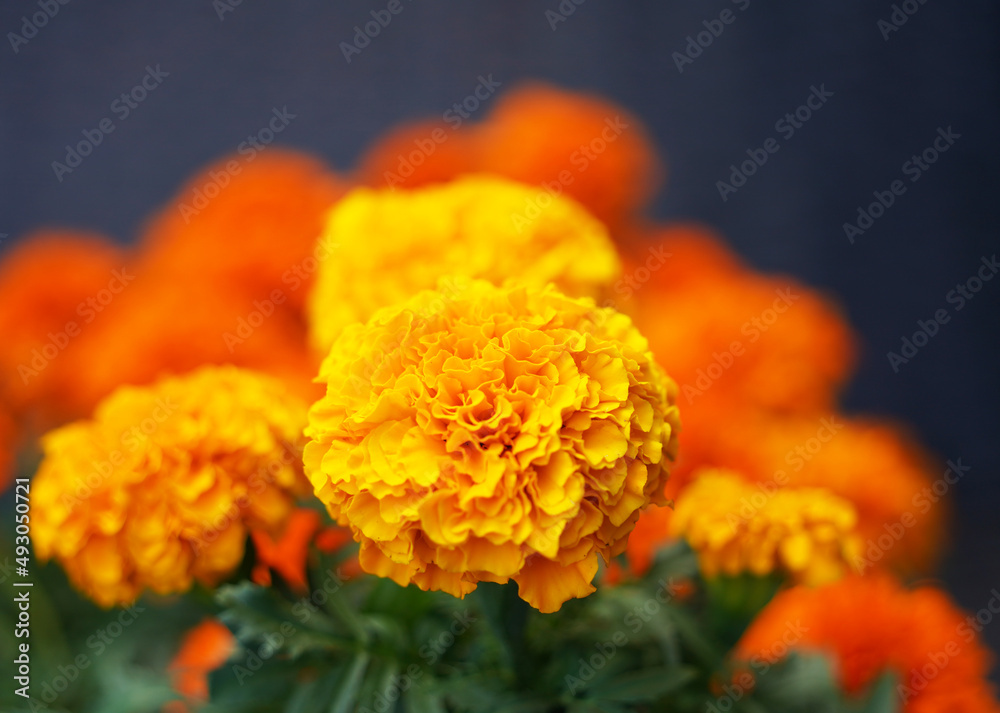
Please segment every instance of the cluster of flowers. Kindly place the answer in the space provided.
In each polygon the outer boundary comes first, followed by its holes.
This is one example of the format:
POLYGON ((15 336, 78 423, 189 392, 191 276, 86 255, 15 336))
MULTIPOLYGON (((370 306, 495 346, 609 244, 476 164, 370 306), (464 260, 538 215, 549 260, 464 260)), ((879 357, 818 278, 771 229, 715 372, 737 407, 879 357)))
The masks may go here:
MULTIPOLYGON (((642 211, 665 172, 639 122, 615 105, 541 85, 506 94, 485 121, 456 129, 422 122, 400 128, 369 150, 352 176, 337 175, 312 158, 271 148, 249 159, 227 157, 188 182, 127 251, 96 235, 53 229, 25 238, 0 263, 0 479, 40 443, 43 455, 33 485, 32 536, 37 556, 59 560, 73 584, 103 606, 128 603, 147 590, 163 595, 217 584, 235 571, 253 537, 256 581, 269 583, 271 570, 302 589, 307 546, 334 548, 353 536, 360 571, 463 597, 483 582, 516 582, 519 596, 542 613, 644 573, 661 548, 681 537, 696 551, 704 577, 781 574, 790 582, 749 629, 733 655, 749 659, 780 641, 789 617, 802 621, 808 634, 795 645, 830 653, 845 691, 863 691, 887 670, 899 674, 908 711, 996 711, 985 677, 989 659, 974 635, 954 641, 963 618, 945 595, 926 586, 910 591, 899 578, 925 573, 935 562, 944 524, 933 486, 943 470, 899 426, 837 412, 837 393, 850 375, 855 347, 850 329, 830 299, 789 278, 762 275, 748 268, 711 232, 699 226, 651 223, 642 211), (389 188, 384 178, 423 137, 441 129, 449 138, 389 188), (229 180, 196 212, 178 209, 222 171, 229 180), (955 644, 948 666, 930 682, 920 672, 926 656, 955 644), (306 501, 314 494, 341 528, 325 527, 306 501), (601 140, 586 165, 570 157, 601 140)), ((214 622, 193 638, 225 651, 226 637, 214 622)), ((218 663, 191 643, 178 659, 218 663)), ((204 693, 197 679, 184 689, 204 693)))

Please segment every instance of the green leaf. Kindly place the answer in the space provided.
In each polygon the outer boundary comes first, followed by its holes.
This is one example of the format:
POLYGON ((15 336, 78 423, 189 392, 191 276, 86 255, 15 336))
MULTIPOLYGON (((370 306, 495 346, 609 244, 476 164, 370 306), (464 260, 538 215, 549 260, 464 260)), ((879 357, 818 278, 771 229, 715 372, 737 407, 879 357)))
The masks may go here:
POLYGON ((262 640, 280 650, 287 651, 294 659, 312 650, 351 652, 357 650, 359 644, 319 612, 312 612, 303 624, 289 603, 270 590, 247 582, 221 587, 216 594, 217 600, 225 609, 218 617, 232 629, 241 641, 262 640))
POLYGON ((348 713, 356 708, 357 697, 363 681, 371 659, 370 655, 366 653, 360 653, 354 659, 341 685, 338 693, 330 709, 330 713, 348 713))
POLYGON ((586 697, 590 699, 630 703, 654 701, 683 687, 697 676, 697 670, 689 667, 674 667, 657 667, 620 675, 613 678, 601 681, 588 688, 586 697))
POLYGON ((327 675, 300 683, 290 698, 283 713, 323 713, 328 710, 330 701, 335 695, 338 683, 343 676, 347 668, 343 663, 331 669, 327 675))
POLYGON ((900 699, 897 693, 896 688, 898 681, 897 676, 891 672, 880 676, 860 713, 897 713, 900 709, 900 699))
POLYGON ((446 713, 446 709, 442 697, 435 692, 429 689, 429 685, 418 682, 408 693, 404 699, 406 710, 409 713, 446 713))

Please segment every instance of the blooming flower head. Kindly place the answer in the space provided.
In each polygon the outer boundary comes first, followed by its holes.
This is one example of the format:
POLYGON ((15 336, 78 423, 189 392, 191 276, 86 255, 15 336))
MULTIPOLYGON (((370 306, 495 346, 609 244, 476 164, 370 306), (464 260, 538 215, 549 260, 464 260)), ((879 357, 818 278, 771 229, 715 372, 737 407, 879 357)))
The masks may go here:
POLYGON ((928 586, 909 591, 885 574, 867 577, 849 576, 838 582, 816 589, 799 586, 778 594, 752 624, 737 647, 737 656, 752 663, 772 663, 787 654, 789 643, 795 649, 824 653, 831 657, 840 685, 850 694, 864 694, 881 674, 893 671, 898 677, 896 691, 905 713, 994 713, 1000 709, 986 680, 990 665, 990 655, 978 640, 973 626, 943 592, 928 586), (789 641, 790 626, 794 628, 793 641, 789 641))
POLYGON ((930 565, 940 548, 945 509, 942 494, 933 492, 934 479, 946 471, 944 464, 936 475, 932 459, 903 431, 889 424, 863 419, 850 419, 837 415, 814 417, 767 417, 730 408, 726 428, 709 437, 707 415, 692 413, 698 432, 681 445, 690 449, 682 452, 703 464, 734 469, 751 481, 769 489, 777 485, 793 487, 821 487, 850 502, 858 514, 857 531, 865 545, 857 563, 861 570, 888 565, 907 571, 921 571, 930 565))
POLYGON ((157 271, 188 284, 200 281, 212 282, 216 289, 234 292, 248 301, 271 299, 275 289, 284 295, 277 309, 301 313, 319 260, 326 258, 326 253, 314 254, 324 215, 345 191, 345 184, 317 159, 290 151, 271 148, 250 158, 239 155, 226 156, 193 176, 150 222, 143 239, 149 271, 157 271))
POLYGON ((552 281, 570 295, 595 297, 619 275, 620 263, 605 227, 574 201, 496 177, 470 176, 448 184, 411 191, 356 189, 331 211, 322 240, 336 244, 337 256, 321 263, 310 302, 312 343, 325 352, 345 325, 366 320, 379 308, 403 301, 422 289, 434 288, 439 278, 456 275, 485 279, 498 284, 513 276, 527 284, 540 286, 552 281))
POLYGON ((624 224, 635 222, 637 212, 644 207, 662 181, 664 169, 642 123, 622 107, 592 95, 569 91, 539 83, 530 83, 486 100, 496 103, 483 121, 462 121, 454 111, 440 121, 408 123, 387 134, 364 155, 357 178, 368 185, 411 189, 475 172, 494 174, 571 196, 615 232, 624 224))
POLYGON ((836 307, 816 291, 787 278, 760 275, 742 266, 707 231, 685 226, 654 231, 643 246, 631 245, 623 280, 627 292, 620 308, 630 313, 641 331, 649 338, 652 352, 678 383, 684 410, 708 406, 706 397, 724 395, 727 401, 783 412, 814 413, 830 409, 853 364, 853 336, 836 307))
POLYGON ((74 422, 43 437, 44 459, 33 482, 32 536, 36 553, 43 561, 54 557, 62 564, 72 582, 103 607, 130 602, 147 588, 162 594, 185 591, 196 581, 212 586, 231 572, 241 561, 248 529, 263 528, 277 533, 293 510, 293 493, 304 485, 298 455, 306 410, 277 380, 229 367, 207 367, 184 376, 164 379, 148 387, 121 387, 99 405, 92 420, 74 422))
POLYGON ((816 585, 839 579, 848 572, 860 549, 860 540, 854 532, 857 520, 853 505, 821 488, 795 488, 764 490, 749 483, 736 473, 716 470, 698 474, 692 484, 682 492, 670 522, 672 535, 684 537, 698 554, 701 571, 708 577, 748 572, 759 576, 778 571, 787 572, 795 581, 816 585))
POLYGON ((319 361, 308 349, 303 321, 272 303, 252 299, 238 292, 224 289, 208 281, 180 282, 156 271, 148 273, 137 272, 135 280, 81 334, 73 362, 77 370, 75 389, 93 405, 122 384, 148 384, 165 374, 187 372, 209 364, 229 364, 276 376, 309 402, 317 395, 311 382, 319 361))
POLYGON ((79 394, 79 373, 72 363, 82 335, 108 302, 119 285, 116 275, 126 265, 126 255, 105 238, 90 233, 62 230, 45 230, 28 236, 8 253, 0 265, 0 399, 21 424, 33 429, 45 430, 64 420, 81 416, 91 408, 79 394))
POLYGON ((482 581, 517 581, 521 598, 544 612, 557 610, 565 600, 590 594, 599 558, 620 554, 640 510, 651 502, 661 502, 668 465, 675 455, 678 424, 675 385, 653 362, 645 341, 623 314, 596 307, 591 299, 565 297, 553 287, 499 286, 479 280, 457 281, 447 290, 421 292, 405 303, 379 311, 367 322, 346 328, 323 363, 319 378, 328 392, 310 411, 305 457, 306 473, 333 517, 351 528, 360 544, 360 565, 368 572, 462 597, 482 581))

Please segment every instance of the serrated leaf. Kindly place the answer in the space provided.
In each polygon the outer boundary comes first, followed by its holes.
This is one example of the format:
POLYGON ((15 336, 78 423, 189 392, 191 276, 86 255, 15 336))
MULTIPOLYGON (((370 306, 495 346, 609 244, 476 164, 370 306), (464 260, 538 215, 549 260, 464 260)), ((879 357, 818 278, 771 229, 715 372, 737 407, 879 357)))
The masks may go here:
POLYGON ((318 612, 313 612, 305 625, 295 616, 289 603, 270 590, 247 582, 221 587, 216 596, 218 602, 227 609, 219 614, 219 619, 233 630, 241 640, 265 640, 296 658, 311 650, 354 652, 357 648, 357 642, 343 633, 336 633, 336 628, 318 612))

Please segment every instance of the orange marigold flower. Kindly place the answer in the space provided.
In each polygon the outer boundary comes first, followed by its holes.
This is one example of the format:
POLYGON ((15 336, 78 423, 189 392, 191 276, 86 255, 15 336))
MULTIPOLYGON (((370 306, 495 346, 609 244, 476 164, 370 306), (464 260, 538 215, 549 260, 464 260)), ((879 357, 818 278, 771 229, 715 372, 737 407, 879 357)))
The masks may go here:
POLYGON ((909 571, 926 569, 933 561, 942 543, 942 524, 945 512, 939 496, 930 490, 935 478, 933 459, 905 432, 886 423, 862 419, 847 419, 838 415, 815 417, 772 417, 721 405, 717 411, 704 413, 691 409, 685 411, 685 431, 681 438, 682 460, 678 482, 685 483, 692 467, 711 466, 734 469, 768 490, 783 487, 822 487, 852 503, 858 514, 858 531, 864 546, 857 565, 863 572, 874 566, 893 565, 909 571), (716 428, 720 418, 726 418, 726 429, 716 428))
POLYGON ((469 176, 445 185, 410 191, 357 189, 332 209, 322 239, 338 245, 337 259, 322 263, 310 301, 312 343, 325 352, 345 325, 368 319, 378 308, 404 301, 420 290, 433 288, 439 278, 457 275, 485 279, 498 284, 514 276, 525 283, 539 286, 552 282, 571 295, 597 297, 620 273, 619 259, 605 227, 574 201, 545 194, 536 188, 489 176, 469 176))
MULTIPOLYGON (((208 674, 222 666, 236 650, 236 641, 229 629, 216 619, 208 618, 188 631, 183 638, 180 649, 167 668, 174 689, 191 703, 207 702, 209 695, 208 674)), ((185 704, 178 701, 176 705, 165 707, 168 712, 189 710, 185 704)))
POLYGON ((276 290, 282 294, 276 308, 300 314, 318 264, 333 249, 315 245, 323 224, 323 216, 345 191, 345 183, 319 161, 304 154, 271 148, 250 160, 238 155, 224 157, 194 176, 151 221, 144 238, 149 267, 187 284, 207 280, 218 290, 235 291, 247 299, 272 300, 276 290))
POLYGON ((4 492, 9 485, 13 477, 14 464, 19 440, 18 430, 14 421, 4 409, 0 408, 0 493, 4 492))
POLYGON ((75 388, 83 400, 93 404, 123 384, 148 384, 165 374, 186 372, 208 364, 229 364, 270 374, 282 380, 297 394, 310 401, 319 394, 311 381, 319 362, 308 349, 302 316, 292 318, 287 311, 275 310, 264 316, 250 297, 201 281, 191 283, 179 282, 155 272, 138 273, 135 282, 106 308, 102 316, 82 333, 78 349, 72 359, 77 374, 75 388))
POLYGON ((413 189, 433 183, 441 183, 478 170, 477 144, 473 131, 458 128, 441 120, 408 122, 384 134, 361 158, 355 176, 360 183, 377 188, 402 188, 413 189))
POLYGON ((183 377, 166 378, 148 387, 121 387, 97 407, 93 420, 78 421, 51 432, 43 438, 44 459, 33 481, 31 532, 36 554, 43 560, 55 558, 62 564, 72 582, 103 607, 132 601, 147 588, 162 594, 186 591, 195 580, 211 587, 226 576, 241 562, 248 529, 262 528, 277 532, 293 511, 293 493, 304 484, 298 455, 307 408, 274 379, 229 367, 206 367, 183 377))
POLYGON ((621 308, 630 312, 660 362, 677 381, 685 410, 697 406, 707 393, 722 394, 732 401, 785 412, 818 412, 831 409, 853 363, 853 336, 837 309, 817 293, 788 278, 763 276, 741 267, 725 249, 707 233, 684 227, 662 230, 644 247, 635 247, 626 266, 621 308))
POLYGON ((477 129, 477 139, 481 160, 481 169, 528 183, 557 186, 573 197, 614 230, 631 219, 659 189, 665 170, 642 123, 622 108, 595 96, 562 90, 543 84, 530 84, 519 87, 500 98, 489 120, 477 129))
POLYGON ((590 594, 600 554, 606 559, 621 553, 640 510, 652 502, 661 502, 669 462, 675 456, 678 425, 674 383, 654 364, 644 339, 622 313, 596 307, 592 300, 567 298, 552 288, 496 287, 484 281, 461 281, 452 291, 423 291, 402 305, 381 310, 366 323, 346 328, 323 363, 319 377, 327 393, 310 411, 305 460, 307 474, 333 517, 351 528, 360 545, 360 564, 367 572, 463 597, 481 581, 518 582, 520 597, 543 612, 555 611, 568 599, 590 594))
POLYGON ((596 96, 564 90, 536 82, 518 87, 498 99, 494 110, 482 123, 460 125, 436 120, 406 124, 377 142, 361 160, 358 176, 361 181, 380 188, 397 186, 411 189, 456 178, 464 173, 490 173, 537 186, 546 184, 549 193, 572 196, 614 231, 635 221, 637 213, 657 191, 665 172, 643 124, 622 108, 596 96))
POLYGON ((3 337, 0 347, 0 400, 22 426, 30 430, 44 430, 67 419, 87 413, 92 405, 78 398, 77 380, 80 376, 72 363, 80 338, 114 294, 122 285, 117 277, 123 269, 128 273, 125 254, 103 237, 79 231, 45 230, 28 236, 8 253, 0 263, 0 333, 3 337))
POLYGON ((831 657, 841 685, 849 694, 863 694, 882 673, 893 671, 899 678, 897 689, 905 713, 987 713, 1000 710, 986 677, 992 660, 961 611, 940 590, 922 586, 910 592, 886 575, 867 577, 852 576, 818 589, 798 587, 778 594, 751 626, 737 647, 737 656, 743 660, 775 662, 788 652, 790 630, 795 632, 793 648, 824 653, 831 657))
POLYGON ((722 574, 734 576, 745 571, 760 576, 783 570, 796 581, 816 586, 844 577, 860 554, 860 540, 854 532, 858 517, 851 503, 822 488, 787 488, 765 493, 747 482, 738 474, 722 470, 709 470, 697 474, 693 483, 679 496, 670 524, 671 534, 683 537, 698 554, 700 567, 705 576, 712 577, 722 574))

